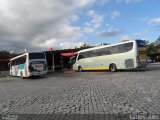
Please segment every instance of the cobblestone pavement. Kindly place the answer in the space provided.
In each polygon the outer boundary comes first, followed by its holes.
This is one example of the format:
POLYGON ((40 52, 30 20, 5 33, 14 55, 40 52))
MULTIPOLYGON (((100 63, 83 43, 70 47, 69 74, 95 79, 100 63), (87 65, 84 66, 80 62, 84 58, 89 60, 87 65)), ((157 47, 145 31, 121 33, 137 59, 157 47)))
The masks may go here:
POLYGON ((160 117, 156 114, 160 114, 160 63, 155 64, 150 64, 145 70, 133 71, 122 71, 113 73, 104 71, 96 72, 73 72, 57 73, 51 74, 46 77, 40 78, 22 79, 15 77, 10 77, 0 78, 0 119, 6 120, 9 118, 13 118, 15 120, 19 119, 20 120, 47 120, 51 119, 56 120, 92 120, 107 119, 105 120, 114 119, 119 120, 130 119, 134 119, 131 117, 138 117, 130 115, 143 115, 142 118, 146 117, 148 115, 156 115, 151 117, 153 117, 156 119, 160 119, 160 117))

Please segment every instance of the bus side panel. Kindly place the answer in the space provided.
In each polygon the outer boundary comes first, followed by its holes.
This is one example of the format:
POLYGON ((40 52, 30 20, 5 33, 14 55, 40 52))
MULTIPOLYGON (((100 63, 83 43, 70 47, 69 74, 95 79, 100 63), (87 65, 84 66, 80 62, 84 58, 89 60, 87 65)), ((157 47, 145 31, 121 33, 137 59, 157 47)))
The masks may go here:
POLYGON ((106 61, 107 57, 108 56, 104 57, 106 56, 98 56, 100 57, 95 57, 91 58, 92 60, 92 64, 88 66, 90 67, 87 69, 91 70, 89 69, 94 70, 108 70, 108 66, 106 64, 107 59, 106 61))
POLYGON ((26 69, 25 72, 24 70, 26 77, 30 77, 29 69, 28 65, 29 67, 29 58, 27 54, 26 63, 26 69))
POLYGON ((117 69, 128 69, 135 68, 136 66, 136 57, 135 50, 134 50, 124 53, 115 54, 102 56, 87 58, 79 60, 78 60, 74 66, 74 70, 77 70, 79 65, 80 67, 81 65, 82 69, 87 70, 108 70, 110 65, 110 64, 114 63, 117 67, 117 69), (126 61, 129 60, 134 61, 132 62, 133 66, 128 68, 126 66, 126 61))
POLYGON ((10 75, 15 76, 21 76, 21 71, 23 75, 25 77, 28 77, 26 75, 27 67, 26 69, 26 64, 18 64, 20 65, 16 65, 12 66, 12 69, 10 71, 10 75))
MULTIPOLYGON (((137 48, 135 40, 133 43, 133 49, 131 45, 132 44, 129 44, 125 46, 124 47, 122 43, 121 46, 118 46, 119 49, 117 49, 121 51, 120 52, 115 49, 114 50, 114 46, 111 46, 109 50, 111 52, 107 52, 107 55, 102 54, 101 52, 105 52, 104 51, 103 47, 102 50, 100 47, 99 51, 94 53, 95 52, 88 53, 90 54, 94 54, 92 55, 96 57, 90 57, 82 59, 81 59, 74 64, 73 67, 76 71, 78 68, 78 66, 82 66, 82 69, 90 70, 95 69, 109 69, 110 64, 114 63, 117 67, 117 69, 128 69, 137 68, 137 66, 138 66, 136 61, 137 57, 137 48), (101 55, 103 56, 100 56, 101 55)), ((84 52, 80 52, 79 54, 84 53, 86 52, 84 50, 84 52)), ((104 49, 107 50, 109 49, 104 49)))
POLYGON ((15 68, 15 76, 21 76, 21 72, 23 76, 25 76, 24 71, 26 68, 25 69, 25 64, 18 64, 20 65, 16 65, 15 68))
POLYGON ((109 64, 108 64, 109 66, 112 62, 113 63, 117 66, 117 69, 131 69, 136 67, 136 63, 135 65, 136 59, 136 55, 134 50, 130 51, 126 53, 122 53, 115 55, 117 54, 113 55, 111 55, 113 56, 109 58, 111 59, 108 59, 109 64))

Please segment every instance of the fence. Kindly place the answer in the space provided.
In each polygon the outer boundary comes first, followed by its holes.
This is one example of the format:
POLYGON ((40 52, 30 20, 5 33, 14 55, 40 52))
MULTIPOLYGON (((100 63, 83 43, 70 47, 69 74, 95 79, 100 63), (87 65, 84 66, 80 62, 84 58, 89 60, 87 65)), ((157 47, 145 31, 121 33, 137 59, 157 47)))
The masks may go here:
POLYGON ((0 71, 9 71, 9 69, 8 62, 4 61, 5 62, 0 61, 0 71))
POLYGON ((0 75, 9 75, 9 71, 0 71, 0 75))

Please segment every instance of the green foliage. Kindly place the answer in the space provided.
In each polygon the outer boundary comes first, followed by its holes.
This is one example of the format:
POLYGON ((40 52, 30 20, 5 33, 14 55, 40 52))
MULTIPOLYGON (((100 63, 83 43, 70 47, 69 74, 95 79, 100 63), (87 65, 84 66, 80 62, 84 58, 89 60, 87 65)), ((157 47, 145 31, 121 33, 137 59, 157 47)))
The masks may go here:
POLYGON ((155 54, 160 53, 160 35, 157 40, 154 42, 150 43, 149 40, 145 40, 147 45, 147 54, 155 54))
POLYGON ((147 54, 152 54, 156 53, 156 48, 153 43, 149 44, 147 46, 147 54))
POLYGON ((160 53, 160 45, 156 46, 156 52, 159 53, 160 53))
POLYGON ((10 53, 6 51, 0 51, 0 58, 8 58, 10 53))
POLYGON ((93 47, 95 46, 92 46, 86 43, 84 43, 81 47, 80 45, 80 49, 84 49, 93 47))

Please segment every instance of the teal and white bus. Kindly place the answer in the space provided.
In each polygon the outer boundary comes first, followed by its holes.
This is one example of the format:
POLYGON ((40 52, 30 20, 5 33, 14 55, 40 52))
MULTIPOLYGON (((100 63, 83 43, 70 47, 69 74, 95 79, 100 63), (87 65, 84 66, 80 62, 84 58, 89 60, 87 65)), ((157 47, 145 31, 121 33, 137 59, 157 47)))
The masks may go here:
POLYGON ((145 41, 141 40, 135 40, 131 41, 128 41, 112 45, 108 45, 100 46, 83 50, 78 51, 72 58, 71 56, 70 62, 73 66, 73 70, 79 71, 86 70, 109 70, 113 72, 117 71, 117 69, 131 69, 142 68, 147 66, 147 60, 146 62, 147 57, 146 52, 146 46, 145 41))
POLYGON ((40 53, 36 52, 38 53, 25 53, 16 57, 15 57, 11 59, 9 64, 10 66, 10 75, 13 76, 20 76, 22 78, 33 76, 39 76, 47 74, 47 65, 45 53, 39 52, 40 53))

